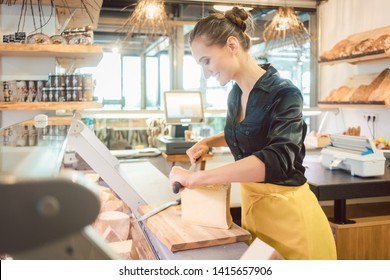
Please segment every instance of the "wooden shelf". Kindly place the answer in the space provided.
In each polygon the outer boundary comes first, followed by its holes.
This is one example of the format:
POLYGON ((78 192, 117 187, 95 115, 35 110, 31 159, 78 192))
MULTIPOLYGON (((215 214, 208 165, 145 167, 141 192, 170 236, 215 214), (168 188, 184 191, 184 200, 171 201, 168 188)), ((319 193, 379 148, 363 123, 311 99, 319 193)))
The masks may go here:
POLYGON ((0 102, 0 110, 43 110, 76 110, 94 108, 100 108, 102 107, 101 103, 95 102, 0 102))
POLYGON ((0 56, 5 57, 56 57, 59 61, 60 64, 65 64, 74 63, 80 66, 86 66, 93 67, 98 65, 103 56, 102 47, 92 45, 88 46, 80 45, 52 45, 54 44, 46 45, 24 44, 6 44, 0 43, 0 56))
POLYGON ((357 64, 369 62, 372 62, 378 60, 390 59, 390 49, 386 50, 382 50, 378 52, 372 52, 374 53, 364 55, 346 58, 342 58, 334 60, 328 61, 320 61, 318 62, 322 65, 332 65, 340 63, 344 63, 357 64))
MULTIPOLYGON (((65 116, 49 116, 48 119, 48 125, 58 125, 56 126, 63 125, 71 125, 71 123, 73 119, 73 117, 65 116)), ((25 121, 24 121, 18 124, 23 125, 33 125, 35 124, 34 119, 29 120, 25 121)))
POLYGON ((341 103, 338 104, 336 103, 332 104, 318 104, 318 107, 321 108, 328 108, 332 109, 339 108, 388 108, 390 107, 384 104, 368 104, 350 103, 351 104, 341 103))

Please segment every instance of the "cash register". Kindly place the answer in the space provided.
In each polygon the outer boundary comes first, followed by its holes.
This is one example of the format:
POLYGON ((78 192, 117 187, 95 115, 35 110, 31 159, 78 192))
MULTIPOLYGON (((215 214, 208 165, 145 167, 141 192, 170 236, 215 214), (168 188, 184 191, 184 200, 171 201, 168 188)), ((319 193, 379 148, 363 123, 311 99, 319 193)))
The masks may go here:
POLYGON ((177 91, 168 91, 164 92, 164 109, 166 122, 169 126, 169 135, 160 136, 157 141, 157 146, 160 151, 168 155, 175 154, 185 154, 187 149, 193 146, 199 139, 193 138, 189 140, 185 140, 185 130, 192 130, 192 124, 200 124, 204 122, 204 117, 203 100, 201 92, 195 91, 175 90, 177 91))

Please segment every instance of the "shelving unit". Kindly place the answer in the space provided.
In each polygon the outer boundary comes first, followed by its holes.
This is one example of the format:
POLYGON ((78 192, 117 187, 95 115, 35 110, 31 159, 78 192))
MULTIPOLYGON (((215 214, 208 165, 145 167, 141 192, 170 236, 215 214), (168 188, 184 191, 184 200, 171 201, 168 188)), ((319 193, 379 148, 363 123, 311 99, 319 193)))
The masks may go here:
POLYGON ((373 108, 388 108, 390 107, 386 105, 370 104, 366 104, 342 103, 327 104, 325 103, 318 103, 318 107, 321 108, 327 108, 331 109, 340 108, 368 108, 366 107, 373 108))
MULTIPOLYGON (((365 63, 371 63, 376 61, 385 60, 390 60, 390 49, 385 50, 375 51, 375 52, 349 58, 342 58, 330 61, 319 61, 320 66, 327 65, 332 65, 340 63, 347 63, 355 65, 365 63)), ((321 108, 368 108, 366 107, 373 108, 389 108, 390 106, 386 105, 385 103, 380 101, 376 102, 366 102, 368 103, 360 102, 349 102, 329 103, 326 101, 322 101, 324 102, 318 101, 318 107, 321 108)))
MULTIPOLYGON (((102 58, 103 54, 102 48, 100 46, 68 45, 44 45, 22 44, 0 44, 0 57, 31 57, 35 58, 40 57, 56 57, 58 64, 65 68, 76 67, 96 67, 102 58)), ((96 102, 0 102, 0 110, 4 111, 15 110, 75 110, 95 108, 101 108, 103 104, 96 102)))

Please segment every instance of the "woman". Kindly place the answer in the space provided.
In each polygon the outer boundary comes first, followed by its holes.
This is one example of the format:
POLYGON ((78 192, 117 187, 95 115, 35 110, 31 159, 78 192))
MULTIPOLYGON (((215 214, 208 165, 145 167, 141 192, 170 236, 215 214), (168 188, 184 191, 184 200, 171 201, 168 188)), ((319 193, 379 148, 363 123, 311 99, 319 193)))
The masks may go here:
POLYGON ((176 180, 186 188, 195 188, 202 185, 230 182, 240 182, 242 206, 242 226, 250 232, 253 238, 258 237, 271 246, 286 259, 337 259, 334 239, 326 217, 309 187, 304 176, 305 169, 302 164, 305 153, 303 141, 306 134, 306 126, 302 117, 302 107, 303 101, 301 93, 290 81, 280 78, 276 70, 271 66, 259 67, 249 53, 250 39, 246 32, 247 27, 252 24, 250 16, 246 11, 235 7, 224 14, 216 13, 202 19, 196 25, 190 35, 190 43, 193 56, 201 67, 206 78, 214 76, 222 86, 232 80, 236 82, 228 96, 228 109, 224 132, 203 139, 188 150, 187 154, 192 162, 198 161, 212 147, 229 146, 236 162, 213 169, 194 173, 179 167, 173 167, 170 174, 171 186, 176 180))

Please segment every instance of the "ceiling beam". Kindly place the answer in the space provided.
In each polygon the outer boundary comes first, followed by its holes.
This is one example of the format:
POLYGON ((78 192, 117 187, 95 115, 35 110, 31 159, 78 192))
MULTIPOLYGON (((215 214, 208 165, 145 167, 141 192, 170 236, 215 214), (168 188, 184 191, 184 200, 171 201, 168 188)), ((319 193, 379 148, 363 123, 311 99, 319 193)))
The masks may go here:
POLYGON ((234 5, 238 5, 249 6, 253 5, 277 7, 282 6, 289 6, 297 8, 304 8, 315 9, 318 5, 319 0, 234 0, 234 4, 230 1, 224 0, 220 0, 206 1, 200 0, 182 1, 168 0, 165 2, 169 2, 173 3, 177 2, 184 3, 188 2, 189 3, 193 3, 197 2, 200 3, 215 4, 234 5))

